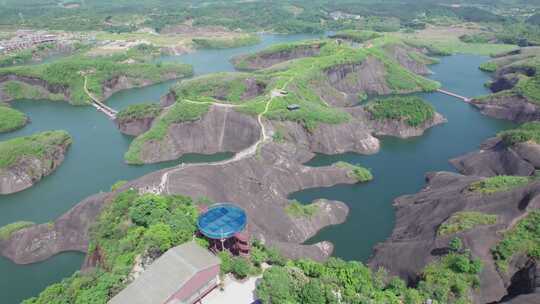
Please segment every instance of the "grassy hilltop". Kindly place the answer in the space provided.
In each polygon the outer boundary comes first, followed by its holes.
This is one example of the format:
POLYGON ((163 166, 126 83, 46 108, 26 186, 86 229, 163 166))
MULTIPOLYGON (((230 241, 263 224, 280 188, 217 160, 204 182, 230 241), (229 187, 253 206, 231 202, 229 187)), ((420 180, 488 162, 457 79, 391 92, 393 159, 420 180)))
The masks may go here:
POLYGON ((125 77, 130 80, 133 86, 140 86, 175 78, 190 76, 193 70, 189 65, 170 63, 150 63, 147 51, 144 46, 140 46, 127 52, 108 56, 90 56, 86 54, 78 54, 46 64, 0 68, 0 76, 9 75, 20 77, 19 81, 11 81, 4 83, 6 94, 13 99, 24 98, 41 98, 64 99, 75 105, 81 105, 86 104, 89 98, 84 89, 84 79, 88 78, 87 88, 96 97, 101 99, 105 97, 105 88, 107 82, 119 77, 125 77), (43 81, 42 85, 37 85, 26 79, 37 79, 43 81))
MULTIPOLYGON (((391 45, 407 47, 403 41, 395 37, 383 37, 372 40, 373 47, 356 48, 330 40, 310 42, 301 42, 278 45, 235 61, 235 65, 247 65, 249 61, 261 61, 268 57, 274 58, 278 55, 290 59, 291 54, 300 56, 300 58, 275 63, 268 68, 254 71, 250 73, 222 73, 204 76, 182 82, 173 88, 177 101, 166 113, 159 118, 149 131, 135 139, 126 155, 127 162, 136 164, 140 163, 139 156, 143 146, 149 142, 161 141, 166 135, 170 124, 198 119, 208 111, 210 105, 214 103, 233 104, 235 110, 252 115, 264 114, 267 119, 298 122, 311 132, 321 124, 339 124, 347 122, 353 117, 342 108, 331 104, 336 100, 342 98, 345 94, 357 99, 356 103, 373 90, 385 94, 398 94, 427 91, 433 91, 439 87, 438 83, 411 72, 390 56, 387 47, 391 45), (372 69, 378 76, 377 80, 382 88, 362 88, 361 81, 362 73, 354 72, 360 69, 372 69), (311 44, 321 48, 316 52, 304 57, 303 51, 311 44), (273 91, 285 90, 285 95, 272 97, 273 91), (298 104, 300 109, 290 112, 286 106, 298 104), (333 79, 342 72, 346 76, 342 79, 333 79)), ((431 117, 434 111, 427 108, 423 118, 416 117, 417 113, 412 113, 408 120, 412 125, 431 117)), ((410 60, 424 64, 426 59, 425 55, 411 51, 410 60)), ((415 104, 411 104, 410 108, 421 109, 415 104)))

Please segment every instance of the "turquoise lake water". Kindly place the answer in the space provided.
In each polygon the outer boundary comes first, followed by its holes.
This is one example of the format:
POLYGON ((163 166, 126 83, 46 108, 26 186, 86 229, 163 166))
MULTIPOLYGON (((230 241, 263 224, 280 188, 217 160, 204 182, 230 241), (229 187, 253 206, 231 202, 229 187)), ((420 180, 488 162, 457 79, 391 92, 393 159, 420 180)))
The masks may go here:
MULTIPOLYGON (((323 230, 311 242, 330 239, 336 246, 335 255, 347 259, 367 260, 371 252, 373 245, 387 238, 391 232, 394 220, 392 201, 397 196, 418 191, 424 184, 424 174, 429 171, 452 170, 447 160, 476 149, 481 141, 512 125, 506 122, 483 116, 470 106, 450 97, 436 93, 424 95, 450 122, 427 131, 424 136, 405 140, 383 137, 381 150, 377 155, 363 156, 352 153, 334 156, 319 155, 308 164, 315 166, 326 165, 341 160, 358 163, 373 170, 375 181, 359 185, 339 185, 331 188, 313 189, 296 193, 291 197, 307 202, 320 197, 345 201, 352 211, 346 223, 323 230)), ((120 134, 107 118, 90 107, 75 107, 67 104, 44 101, 18 101, 13 106, 28 114, 32 121, 30 125, 18 131, 0 136, 1 140, 53 129, 65 129, 73 136, 74 142, 64 162, 58 170, 32 188, 20 193, 0 197, 0 226, 19 220, 27 220, 42 223, 54 220, 84 198, 100 191, 108 191, 111 185, 118 180, 130 180, 159 169, 172 166, 180 162, 194 162, 220 160, 232 156, 226 153, 208 156, 189 155, 177 161, 154 165, 138 166, 129 166, 123 163, 123 156, 133 138, 120 134)), ((37 294, 46 286, 70 275, 80 267, 85 255, 78 253, 63 253, 47 261, 30 265, 16 265, 0 257, 0 285, 1 303, 18 303, 23 299, 37 294)), ((487 90, 482 86, 490 77, 476 68, 488 58, 476 56, 457 55, 440 59, 440 63, 431 67, 435 74, 430 77, 443 83, 444 88, 466 96, 476 96, 486 94, 487 90)), ((192 64, 197 75, 234 70, 228 59, 234 56, 259 50, 276 43, 317 38, 313 35, 262 35, 262 42, 258 45, 226 50, 204 50, 185 55, 162 57, 161 61, 176 61, 192 64)), ((166 94, 173 81, 149 87, 129 90, 115 94, 107 102, 112 108, 121 109, 130 104, 145 102, 157 102, 160 96, 166 94)))

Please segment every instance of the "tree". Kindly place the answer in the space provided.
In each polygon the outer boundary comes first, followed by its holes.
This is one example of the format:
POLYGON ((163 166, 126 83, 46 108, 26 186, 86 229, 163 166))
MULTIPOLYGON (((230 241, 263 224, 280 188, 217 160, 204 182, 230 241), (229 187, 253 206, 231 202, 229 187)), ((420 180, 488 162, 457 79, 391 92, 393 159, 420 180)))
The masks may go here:
POLYGON ((260 267, 262 263, 267 262, 265 261, 269 258, 268 257, 265 251, 260 249, 257 247, 252 247, 251 253, 250 256, 251 260, 254 264, 255 266, 260 267))
POLYGON ((151 249, 159 249, 159 251, 163 252, 167 250, 172 247, 173 243, 173 234, 172 229, 168 225, 161 223, 150 226, 147 230, 144 235, 144 243, 151 249))
POLYGON ((168 212, 167 209, 167 203, 165 199, 161 197, 154 195, 148 194, 138 198, 134 201, 132 205, 129 209, 129 215, 132 221, 138 225, 145 226, 149 226, 153 222, 155 222, 155 218, 162 216, 164 212, 168 212))
POLYGON ((232 262, 232 271, 234 275, 238 278, 242 279, 245 278, 249 275, 250 271, 250 266, 246 259, 242 258, 235 258, 232 262))
POLYGON ((300 303, 307 304, 322 304, 326 303, 325 289, 322 283, 317 279, 313 279, 301 288, 299 297, 300 303))
POLYGON ((455 252, 459 252, 462 250, 463 246, 461 239, 459 237, 455 237, 450 241, 449 246, 450 249, 455 252))
POLYGON ((278 304, 295 302, 296 298, 291 286, 292 284, 291 279, 286 269, 282 267, 274 266, 264 272, 263 277, 256 290, 256 294, 261 301, 266 304, 278 304))

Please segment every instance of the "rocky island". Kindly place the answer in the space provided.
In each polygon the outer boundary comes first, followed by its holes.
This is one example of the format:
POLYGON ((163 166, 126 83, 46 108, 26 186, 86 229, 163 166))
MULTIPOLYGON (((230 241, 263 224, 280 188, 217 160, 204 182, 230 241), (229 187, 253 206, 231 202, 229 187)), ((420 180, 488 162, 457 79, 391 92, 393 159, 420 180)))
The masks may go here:
POLYGON ((63 131, 51 131, 36 134, 29 136, 16 138, 6 141, 0 143, 0 194, 9 194, 21 191, 32 186, 44 177, 49 175, 60 166, 64 159, 66 153, 72 142, 71 136, 63 131))

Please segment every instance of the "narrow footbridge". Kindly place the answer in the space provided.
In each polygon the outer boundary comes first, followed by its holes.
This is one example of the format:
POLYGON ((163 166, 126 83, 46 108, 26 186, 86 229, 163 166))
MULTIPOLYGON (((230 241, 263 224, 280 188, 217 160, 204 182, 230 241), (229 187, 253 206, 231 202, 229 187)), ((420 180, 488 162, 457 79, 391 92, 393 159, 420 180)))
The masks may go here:
POLYGON ((109 117, 112 120, 116 119, 117 113, 119 112, 114 109, 106 105, 100 101, 94 96, 91 94, 87 87, 87 78, 85 75, 84 84, 84 89, 86 93, 89 97, 91 101, 92 106, 93 106, 99 111, 103 113, 109 117))
POLYGON ((116 119, 116 117, 118 113, 119 112, 113 109, 114 108, 109 107, 102 103, 96 100, 92 100, 92 105, 99 111, 103 113, 109 117, 112 120, 116 119))
POLYGON ((455 93, 441 89, 437 89, 437 92, 453 97, 463 100, 465 102, 470 102, 471 100, 471 98, 465 97, 455 93))

